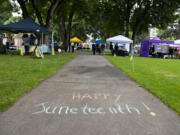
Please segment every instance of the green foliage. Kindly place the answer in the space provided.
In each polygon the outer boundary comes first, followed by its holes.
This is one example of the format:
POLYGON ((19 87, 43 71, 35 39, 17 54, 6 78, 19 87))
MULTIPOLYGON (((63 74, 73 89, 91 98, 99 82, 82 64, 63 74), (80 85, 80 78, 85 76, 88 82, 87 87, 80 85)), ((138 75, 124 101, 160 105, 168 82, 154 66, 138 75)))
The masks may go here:
POLYGON ((8 12, 9 13, 13 11, 12 5, 11 4, 9 0, 0 0, 1 5, 0 3, 1 15, 3 13, 7 13, 8 12))
POLYGON ((23 18, 19 16, 10 16, 12 17, 8 18, 9 19, 5 21, 4 24, 7 24, 16 22, 21 20, 23 18))
POLYGON ((9 50, 9 54, 12 55, 20 55, 20 50, 9 50))
POLYGON ((180 114, 180 86, 180 72, 179 68, 180 66, 180 62, 179 60, 165 59, 145 58, 137 57, 134 58, 134 72, 132 69, 132 63, 128 58, 122 57, 105 56, 109 61, 117 67, 119 68, 129 75, 130 77, 134 79, 141 85, 147 89, 152 93, 158 97, 165 103, 176 111, 180 114))
POLYGON ((7 13, 9 12, 5 13, 1 13, 0 16, 1 20, 0 18, 0 24, 5 24, 6 21, 11 17, 11 13, 7 13))
POLYGON ((9 0, 0 0, 0 10, 1 8, 0 16, 1 20, 0 18, 0 24, 4 24, 5 21, 9 19, 9 17, 11 17, 13 9, 11 3, 10 4, 9 0))

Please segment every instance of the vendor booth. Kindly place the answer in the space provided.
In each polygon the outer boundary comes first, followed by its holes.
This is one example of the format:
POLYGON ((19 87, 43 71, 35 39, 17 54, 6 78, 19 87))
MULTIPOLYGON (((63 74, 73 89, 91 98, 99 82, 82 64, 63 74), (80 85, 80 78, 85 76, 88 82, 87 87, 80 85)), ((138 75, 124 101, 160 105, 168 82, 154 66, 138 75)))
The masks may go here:
MULTIPOLYGON (((107 43, 111 43, 112 45, 109 46, 113 46, 109 48, 112 50, 112 54, 113 53, 115 49, 116 51, 117 52, 118 50, 118 55, 124 56, 129 55, 130 49, 130 44, 134 42, 130 39, 121 35, 117 35, 119 36, 112 37, 107 39, 106 41, 107 43)), ((116 52, 116 56, 117 54, 116 52)))
POLYGON ((35 33, 40 33, 47 34, 51 34, 51 32, 45 28, 43 27, 42 27, 36 23, 30 18, 29 17, 27 18, 22 20, 18 22, 12 23, 5 25, 0 25, 0 30, 13 32, 16 33, 32 33, 30 32, 35 33))
POLYGON ((180 39, 176 40, 174 42, 175 45, 180 45, 180 39))
POLYGON ((105 43, 103 40, 95 40, 97 41, 93 41, 92 50, 94 55, 96 52, 100 54, 104 54, 105 48, 106 48, 105 43))
POLYGON ((70 40, 71 43, 83 43, 83 41, 76 37, 72 38, 70 40))
POLYGON ((77 37, 74 37, 70 39, 70 42, 73 44, 71 45, 73 46, 69 47, 69 51, 71 47, 72 48, 72 52, 73 52, 73 48, 76 46, 78 50, 79 49, 80 49, 84 48, 79 44, 84 42, 77 37), (75 45, 76 43, 77 45, 75 45))
POLYGON ((174 47, 176 51, 175 52, 175 56, 176 58, 180 58, 180 38, 179 40, 175 40, 174 42, 174 46, 172 47, 174 47))
POLYGON ((70 47, 69 45, 69 51, 75 52, 74 51, 74 49, 76 45, 77 49, 82 49, 81 45, 79 44, 82 43, 83 43, 83 41, 76 37, 70 39, 71 45, 70 47))
POLYGON ((93 43, 101 44, 105 44, 105 42, 101 40, 95 40, 97 41, 93 41, 93 43))
POLYGON ((175 43, 174 42, 174 41, 161 40, 160 38, 156 37, 151 40, 145 40, 141 41, 141 43, 140 56, 145 57, 149 57, 149 55, 151 55, 155 57, 159 57, 163 58, 164 55, 168 55, 170 50, 169 46, 175 43))
MULTIPOLYGON (((25 18, 27 19, 24 19, 18 22, 12 23, 5 25, 0 25, 0 30, 3 32, 21 33, 38 33, 42 36, 41 41, 41 45, 42 45, 41 47, 33 46, 30 47, 30 52, 34 51, 35 47, 36 48, 43 50, 41 51, 47 53, 51 52, 50 49, 51 48, 55 48, 53 47, 53 43, 52 43, 50 48, 50 45, 44 45, 43 42, 43 34, 49 35, 53 34, 50 31, 43 27, 42 27, 36 23, 30 18, 25 18)), ((21 54, 23 54, 23 49, 24 51, 23 47, 25 46, 22 46, 21 49, 22 50, 21 54)))

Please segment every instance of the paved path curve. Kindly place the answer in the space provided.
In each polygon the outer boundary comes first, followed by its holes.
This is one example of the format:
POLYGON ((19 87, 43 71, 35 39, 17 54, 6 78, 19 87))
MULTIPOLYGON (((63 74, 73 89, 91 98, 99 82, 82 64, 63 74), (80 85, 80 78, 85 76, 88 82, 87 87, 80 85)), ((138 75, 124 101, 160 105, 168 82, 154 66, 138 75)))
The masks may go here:
POLYGON ((93 56, 84 54, 78 56, 66 65, 55 74, 41 83, 29 93, 23 97, 8 110, 0 114, 0 135, 180 135, 180 117, 165 105, 158 99, 136 83, 121 71, 108 62, 103 56, 93 56))

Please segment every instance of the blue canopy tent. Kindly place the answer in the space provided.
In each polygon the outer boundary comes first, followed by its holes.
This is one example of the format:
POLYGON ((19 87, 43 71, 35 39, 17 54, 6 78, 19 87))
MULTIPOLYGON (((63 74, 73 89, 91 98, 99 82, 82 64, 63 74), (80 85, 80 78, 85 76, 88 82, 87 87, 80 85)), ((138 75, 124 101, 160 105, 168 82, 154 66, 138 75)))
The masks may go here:
MULTIPOLYGON (((0 30, 4 31, 7 32, 5 31, 16 33, 38 33, 42 34, 42 40, 43 38, 43 34, 50 35, 53 33, 51 32, 47 29, 34 22, 35 21, 31 18, 29 17, 27 18, 26 18, 18 22, 12 23, 5 25, 0 25, 0 30)), ((52 38, 52 45, 51 43, 52 49, 54 49, 54 42, 52 38)))
POLYGON ((97 41, 93 41, 93 43, 100 43, 104 44, 105 42, 101 40, 95 40, 97 41))
POLYGON ((29 17, 27 18, 22 20, 18 22, 12 23, 5 25, 0 25, 0 30, 13 32, 16 33, 20 32, 24 33, 28 32, 39 33, 47 34, 51 34, 51 32, 45 28, 41 26, 36 23, 30 18, 29 17))

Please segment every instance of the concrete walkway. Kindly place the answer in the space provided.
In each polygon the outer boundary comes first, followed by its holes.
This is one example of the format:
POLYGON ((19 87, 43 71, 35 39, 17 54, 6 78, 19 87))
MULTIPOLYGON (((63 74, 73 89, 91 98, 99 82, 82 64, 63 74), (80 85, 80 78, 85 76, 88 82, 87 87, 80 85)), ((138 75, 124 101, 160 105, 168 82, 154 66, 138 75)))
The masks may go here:
POLYGON ((180 135, 180 117, 165 105, 158 99, 136 83, 121 71, 108 62, 103 56, 94 56, 83 54, 81 54, 67 64, 55 74, 41 83, 34 89, 23 97, 8 110, 0 114, 0 135, 180 135))

